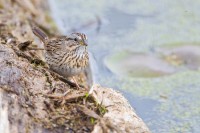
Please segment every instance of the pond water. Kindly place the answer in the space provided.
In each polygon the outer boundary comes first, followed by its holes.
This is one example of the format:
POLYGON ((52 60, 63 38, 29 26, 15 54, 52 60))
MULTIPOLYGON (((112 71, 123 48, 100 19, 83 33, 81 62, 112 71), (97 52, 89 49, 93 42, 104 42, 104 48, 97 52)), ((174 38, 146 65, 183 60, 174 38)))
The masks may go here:
POLYGON ((137 113, 145 122, 152 131, 156 133, 181 132, 191 132, 196 133, 200 132, 200 42, 200 12, 199 14, 200 1, 180 0, 169 1, 169 0, 109 0, 89 0, 85 1, 81 0, 76 0, 72 1, 68 0, 49 0, 53 16, 59 28, 64 34, 68 34, 74 31, 83 32, 89 37, 89 50, 93 56, 92 64, 94 80, 95 83, 99 83, 104 86, 115 88, 123 93, 137 113))

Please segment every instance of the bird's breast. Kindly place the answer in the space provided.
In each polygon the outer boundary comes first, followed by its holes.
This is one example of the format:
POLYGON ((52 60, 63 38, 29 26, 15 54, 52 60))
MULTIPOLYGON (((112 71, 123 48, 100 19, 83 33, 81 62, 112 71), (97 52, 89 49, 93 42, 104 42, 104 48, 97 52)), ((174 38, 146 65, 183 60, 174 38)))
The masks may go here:
POLYGON ((89 62, 89 60, 88 53, 86 52, 81 55, 75 54, 68 52, 70 53, 65 53, 61 55, 48 55, 48 52, 45 56, 46 61, 50 68, 52 70, 65 77, 67 77, 79 74, 80 73, 88 66, 89 62))

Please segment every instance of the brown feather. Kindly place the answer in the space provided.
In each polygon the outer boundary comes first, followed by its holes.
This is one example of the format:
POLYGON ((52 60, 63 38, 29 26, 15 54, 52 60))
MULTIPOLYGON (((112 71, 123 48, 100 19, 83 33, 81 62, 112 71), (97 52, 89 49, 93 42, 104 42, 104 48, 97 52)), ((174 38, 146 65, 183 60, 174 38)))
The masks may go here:
POLYGON ((40 38, 43 43, 47 42, 45 41, 48 40, 48 36, 39 28, 37 27, 33 27, 32 30, 35 35, 40 38))

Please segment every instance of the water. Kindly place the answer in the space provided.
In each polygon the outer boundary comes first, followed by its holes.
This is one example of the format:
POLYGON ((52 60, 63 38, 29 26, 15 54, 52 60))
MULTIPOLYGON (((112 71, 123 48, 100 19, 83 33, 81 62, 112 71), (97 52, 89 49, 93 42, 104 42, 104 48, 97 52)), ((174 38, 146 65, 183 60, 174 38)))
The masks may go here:
POLYGON ((94 56, 94 60, 92 63, 93 68, 97 68, 93 72, 96 83, 100 83, 101 85, 115 88, 121 91, 129 101, 139 115, 147 124, 153 132, 167 133, 170 132, 192 132, 196 133, 200 132, 200 94, 200 32, 200 12, 199 14, 200 1, 178 0, 171 1, 167 0, 122 0, 95 0, 97 1, 89 0, 85 1, 77 0, 72 1, 68 0, 49 0, 53 16, 56 22, 63 34, 68 34, 73 31, 85 32, 89 39, 89 50, 94 56))

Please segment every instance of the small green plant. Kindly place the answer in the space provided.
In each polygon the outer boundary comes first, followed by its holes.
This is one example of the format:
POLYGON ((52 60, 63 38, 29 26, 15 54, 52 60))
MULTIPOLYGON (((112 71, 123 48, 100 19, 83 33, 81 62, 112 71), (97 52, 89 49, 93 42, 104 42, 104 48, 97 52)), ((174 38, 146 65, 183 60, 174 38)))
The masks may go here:
POLYGON ((87 92, 85 95, 85 99, 87 99, 89 97, 89 93, 87 92))
POLYGON ((95 120, 92 116, 90 119, 91 124, 94 124, 95 122, 95 120))
POLYGON ((106 107, 105 107, 101 105, 99 105, 98 109, 101 115, 104 115, 107 111, 106 107))

